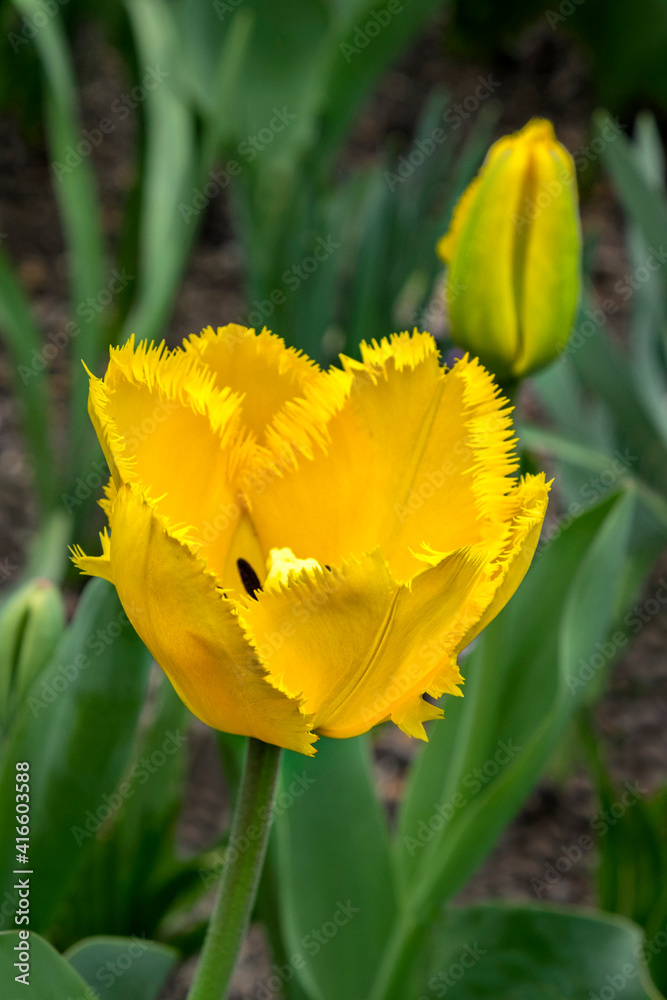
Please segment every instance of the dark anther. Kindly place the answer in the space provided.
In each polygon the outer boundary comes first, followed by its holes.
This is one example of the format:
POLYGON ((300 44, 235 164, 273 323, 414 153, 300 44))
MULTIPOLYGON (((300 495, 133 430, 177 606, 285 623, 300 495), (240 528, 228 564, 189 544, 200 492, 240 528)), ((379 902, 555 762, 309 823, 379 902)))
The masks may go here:
POLYGON ((239 558, 237 561, 237 567, 242 583, 248 594, 256 599, 256 593, 262 589, 260 581, 256 573, 250 564, 246 560, 239 558))

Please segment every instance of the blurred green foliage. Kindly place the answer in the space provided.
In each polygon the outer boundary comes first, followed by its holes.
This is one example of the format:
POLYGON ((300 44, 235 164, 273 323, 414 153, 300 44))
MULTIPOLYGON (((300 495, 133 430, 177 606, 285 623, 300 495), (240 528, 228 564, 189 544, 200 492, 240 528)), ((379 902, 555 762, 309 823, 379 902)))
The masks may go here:
MULTIPOLYGON (((447 718, 418 757, 391 837, 374 791, 369 740, 326 741, 314 761, 285 754, 280 790, 304 775, 313 785, 279 814, 258 903, 278 963, 307 953, 280 986, 292 1000, 436 995, 472 938, 494 958, 477 963, 453 997, 599 995, 610 976, 627 997, 659 998, 640 952, 640 924, 652 941, 665 918, 664 795, 640 804, 601 846, 600 903, 621 919, 525 906, 456 908, 451 900, 492 850, 578 714, 598 698, 614 659, 581 673, 618 627, 667 537, 667 302, 662 274, 646 262, 667 237, 663 147, 653 118, 640 115, 632 142, 622 134, 603 140, 606 118, 594 119, 604 162, 630 224, 628 245, 634 275, 652 272, 633 289, 630 343, 619 345, 589 287, 569 345, 560 361, 532 383, 549 426, 519 420, 524 464, 537 466, 545 454, 556 469, 565 513, 541 545, 525 585, 468 655, 466 698, 447 701, 447 718), (336 919, 339 930, 325 948, 307 948, 305 938, 336 919)), ((72 391, 68 445, 53 441, 45 343, 8 253, 0 252, 0 327, 12 366, 43 519, 27 574, 63 580, 67 540, 84 538, 93 500, 62 506, 98 459, 86 412, 87 377, 78 357, 99 373, 107 348, 130 335, 161 340, 209 201, 226 192, 244 254, 249 317, 327 364, 339 348, 354 354, 359 340, 426 323, 438 269, 434 245, 487 149, 500 106, 486 102, 464 139, 432 140, 449 110, 447 93, 430 93, 407 151, 387 146, 370 166, 344 167, 341 158, 361 109, 380 79, 443 4, 429 0, 384 5, 380 32, 377 6, 363 0, 294 0, 286 32, 284 8, 267 0, 127 0, 94 12, 143 96, 137 107, 136 175, 115 253, 103 237, 99 199, 89 157, 66 167, 82 137, 73 43, 90 5, 74 0, 44 19, 42 0, 17 0, 1 8, 0 107, 18 116, 28 139, 47 143, 69 260, 69 297, 75 331, 65 336, 72 391), (103 309, 82 310, 124 268, 135 277, 103 309)), ((179 857, 176 833, 187 769, 188 714, 167 682, 150 683, 150 663, 108 583, 89 584, 68 627, 55 589, 31 581, 0 608, 0 799, 3 816, 12 816, 17 760, 29 760, 33 768, 31 852, 44 877, 32 897, 33 928, 67 954, 33 934, 36 988, 82 994, 102 964, 128 952, 134 935, 143 941, 146 959, 112 984, 108 997, 153 1000, 176 958, 200 947, 207 895, 225 856, 224 839, 203 855, 179 857)), ((666 106, 665 3, 653 0, 633 6, 564 0, 550 7, 527 0, 511 5, 460 1, 453 10, 448 40, 497 50, 524 24, 543 17, 550 29, 575 33, 591 50, 598 93, 614 111, 645 100, 666 106)), ((13 905, 14 821, 0 830, 2 930, 9 928, 13 905)), ((238 779, 242 741, 221 734, 218 741, 233 799, 238 779)), ((7 976, 17 939, 14 931, 0 935, 0 973, 7 976)), ((618 795, 598 761, 594 768, 603 804, 618 795)), ((663 953, 646 955, 654 980, 666 989, 663 953)))

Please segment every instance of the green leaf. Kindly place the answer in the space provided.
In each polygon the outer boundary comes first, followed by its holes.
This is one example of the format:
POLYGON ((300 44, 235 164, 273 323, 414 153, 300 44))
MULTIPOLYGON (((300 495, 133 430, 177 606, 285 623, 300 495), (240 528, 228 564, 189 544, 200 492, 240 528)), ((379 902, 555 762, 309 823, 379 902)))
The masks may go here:
POLYGON ((65 629, 65 610, 60 590, 46 579, 41 578, 28 582, 11 595, 0 611, 0 720, 4 725, 11 717, 16 701, 24 695, 51 657, 65 629))
POLYGON ((642 934, 637 926, 623 919, 559 908, 494 904, 481 904, 461 910, 449 910, 432 930, 430 951, 412 995, 416 997, 419 991, 431 997, 447 996, 448 1000, 565 1000, 599 1000, 622 996, 624 1000, 661 1000, 661 995, 652 982, 642 955, 642 934))
POLYGON ((628 917, 644 928, 647 939, 646 958, 657 986, 664 991, 667 987, 667 934, 666 929, 667 915, 667 788, 652 794, 638 782, 625 782, 621 788, 610 777, 589 711, 582 714, 580 729, 601 808, 591 823, 598 836, 598 889, 600 904, 605 910, 628 917))
POLYGON ((283 759, 276 802, 275 832, 277 839, 279 884, 285 951, 308 993, 322 1000, 365 997, 395 914, 395 899, 385 823, 373 788, 367 739, 334 740, 321 738, 317 744, 318 754, 312 759, 288 752, 283 759))
MULTIPOLYGON (((603 321, 594 335, 587 338, 569 355, 584 389, 594 392, 606 406, 614 421, 618 448, 623 452, 627 449, 633 457, 634 471, 642 475, 649 484, 663 493, 667 490, 667 453, 648 413, 637 393, 633 379, 629 376, 627 359, 611 337, 603 321)), ((593 310, 592 300, 585 298, 585 304, 593 310)))
POLYGON ((606 637, 617 616, 621 585, 634 512, 635 497, 630 491, 619 497, 613 509, 593 538, 572 579, 563 608, 558 629, 558 676, 565 681, 569 692, 576 695, 578 688, 576 682, 581 673, 580 666, 606 637))
MULTIPOLYGON (((113 813, 114 793, 129 760, 135 728, 145 695, 150 658, 127 619, 112 585, 97 579, 86 587, 74 620, 65 633, 49 665, 36 680, 21 709, 4 750, 0 778, 0 810, 6 818, 14 815, 16 762, 30 762, 30 832, 29 860, 34 872, 49 873, 48 877, 35 878, 31 896, 31 928, 42 931, 49 927, 94 842, 96 832, 113 813)), ((12 900, 15 825, 7 821, 0 830, 0 896, 8 891, 12 900)))
POLYGON ((200 212, 192 208, 197 180, 195 157, 195 121, 183 95, 178 76, 180 61, 176 25, 167 4, 160 0, 138 0, 126 4, 141 62, 152 76, 144 105, 146 121, 146 146, 140 228, 139 278, 136 299, 123 327, 121 341, 134 332, 139 339, 160 339, 179 286, 181 274, 196 232, 200 212), (180 206, 186 209, 187 221, 180 206))
POLYGON ((392 11, 367 0, 348 8, 348 17, 339 21, 332 32, 326 65, 326 75, 322 85, 320 157, 333 154, 350 128, 362 102, 370 93, 374 84, 383 71, 389 67, 434 12, 443 8, 442 0, 414 0, 392 4, 392 11))
MULTIPOLYGON (((614 460, 614 451, 617 445, 613 419, 599 398, 583 391, 581 382, 573 366, 567 359, 567 355, 563 355, 559 360, 533 377, 530 385, 537 393, 546 412, 557 428, 555 432, 545 431, 547 435, 555 433, 560 437, 576 443, 579 447, 595 449, 603 455, 605 464, 598 471, 607 471, 614 460)), ((557 481, 557 488, 566 508, 572 503, 586 506, 585 500, 590 500, 590 474, 593 469, 577 461, 571 463, 566 456, 557 455, 560 465, 557 481)), ((519 424, 520 448, 531 447, 530 442, 524 438, 523 426, 519 424)), ((544 429, 538 428, 537 433, 542 434, 544 429)))
POLYGON ((594 474, 593 483, 600 482, 599 477, 601 473, 608 472, 615 459, 622 461, 625 466, 625 471, 618 480, 618 485, 624 485, 636 491, 647 511, 651 513, 663 530, 667 528, 667 501, 630 470, 639 457, 629 453, 629 449, 624 453, 604 454, 589 446, 531 424, 522 424, 520 430, 521 444, 544 454, 550 454, 559 461, 594 474))
POLYGON ((579 467, 590 472, 601 473, 608 468, 610 459, 609 455, 579 441, 529 423, 522 423, 520 427, 521 443, 527 447, 546 454, 551 454, 560 461, 579 467))
POLYGON ((435 726, 415 768, 401 816, 397 852, 408 907, 414 913, 426 913, 430 904, 458 890, 486 855, 536 781, 586 691, 586 682, 579 683, 580 660, 591 656, 615 620, 612 590, 623 570, 634 505, 633 495, 615 496, 572 521, 552 544, 539 551, 522 586, 464 662, 465 694, 457 706, 447 699, 445 723, 435 726), (579 599, 589 616, 575 604, 579 599))
POLYGON ((29 938, 29 977, 27 986, 22 982, 16 983, 15 977, 24 973, 24 968, 15 969, 14 964, 17 960, 16 947, 24 943, 17 931, 7 931, 0 933, 0 992, 5 998, 24 997, 28 1000, 95 1000, 97 995, 92 993, 85 982, 74 968, 46 941, 30 929, 29 938))
MULTIPOLYGON (((109 290, 105 281, 102 229, 92 167, 85 155, 71 166, 71 158, 82 139, 78 110, 77 85, 61 17, 47 16, 34 36, 47 80, 46 124, 49 140, 49 149, 56 177, 54 186, 72 259, 70 287, 72 316, 75 332, 69 333, 69 340, 76 336, 77 363, 72 370, 70 464, 71 479, 90 458, 93 440, 86 409, 88 376, 77 358, 84 356, 89 364, 95 367, 106 344, 106 331, 100 317, 104 308, 99 296, 109 290)), ((44 13, 39 0, 13 0, 16 9, 32 23, 42 18, 44 13)))
POLYGON ((641 800, 649 792, 637 783, 618 789, 609 782, 597 782, 601 808, 597 819, 600 859, 598 882, 601 903, 606 910, 627 916, 646 928, 650 935, 663 928, 665 915, 665 866, 667 859, 664 844, 667 796, 664 791, 651 802, 641 800), (660 913, 657 922, 652 919, 655 912, 660 913))
POLYGON ((636 117, 634 134, 636 159, 649 185, 656 191, 664 191, 665 183, 665 160, 660 133, 654 115, 649 111, 642 111, 636 117))
POLYGON ((667 240, 667 202, 655 190, 647 180, 637 162, 636 155, 631 143, 616 127, 608 113, 599 110, 594 117, 594 123, 599 136, 603 138, 604 146, 603 156, 605 165, 610 172, 623 207, 633 222, 641 229, 649 243, 658 248, 667 240), (614 136, 612 141, 604 141, 604 128, 613 130, 614 136))
POLYGON ((588 691, 590 682, 617 652, 618 642, 603 646, 619 612, 620 594, 628 601, 628 547, 635 506, 633 492, 614 496, 573 520, 552 543, 538 551, 524 582, 507 606, 484 633, 464 663, 465 695, 450 714, 448 698, 445 722, 430 728, 429 741, 415 766, 401 814, 396 849, 402 887, 401 910, 378 971, 372 1000, 388 1000, 404 983, 418 939, 438 905, 461 888, 490 850, 540 775, 588 691))
MULTIPOLYGON (((665 312, 665 283, 660 271, 655 269, 650 272, 648 280, 638 284, 635 290, 631 328, 631 348, 630 357, 636 390, 662 439, 667 446, 667 401, 666 340, 667 318, 665 312)), ((664 157, 659 133, 653 116, 647 112, 638 117, 636 127, 635 159, 646 184, 654 191, 655 200, 664 198, 664 157)), ((642 275, 654 256, 642 231, 635 225, 629 235, 629 247, 632 269, 634 275, 642 275)))
POLYGON ((61 949, 85 935, 99 934, 164 936, 158 930, 175 900, 191 889, 203 889, 195 861, 184 861, 179 857, 175 843, 175 827, 182 802, 190 715, 165 676, 158 672, 159 684, 153 687, 129 761, 118 787, 120 798, 112 819, 105 826, 103 840, 96 843, 70 892, 51 937, 61 949))
MULTIPOLYGON (((631 349, 630 358, 635 389, 662 440, 663 447, 667 447, 667 370, 665 364, 665 331, 667 327, 667 317, 665 309, 665 287, 658 274, 654 274, 649 281, 639 287, 634 297, 631 327, 631 349)), ((635 233, 630 242, 630 250, 633 269, 643 268, 648 255, 645 239, 635 233)))
MULTIPOLYGON (((186 0, 164 8, 165 15, 169 12, 174 19, 178 35, 179 62, 177 68, 186 94, 212 129, 217 140, 227 143, 233 141, 236 112, 232 102, 232 94, 239 81, 239 70, 245 58, 256 16, 244 4, 234 9, 217 11, 215 2, 208 0, 186 0)), ((220 0, 223 9, 228 0, 220 0)))
POLYGON ((175 950, 164 945, 138 937, 130 938, 102 936, 83 939, 67 951, 64 957, 90 987, 107 1000, 157 1000, 166 979, 179 957, 175 950))
POLYGON ((29 304, 5 254, 0 249, 0 329, 13 367, 14 389, 21 408, 21 417, 26 442, 30 452, 39 502, 43 509, 48 509, 56 496, 57 486, 49 424, 49 401, 45 373, 48 364, 42 355, 42 340, 40 332, 32 318, 29 304))
POLYGON ((177 7, 178 24, 187 41, 188 74, 201 101, 206 90, 210 112, 221 114, 226 121, 223 131, 227 154, 240 162, 245 170, 250 164, 265 169, 277 160, 292 162, 300 150, 314 139, 314 114, 321 87, 330 12, 323 0, 292 0, 290 7, 291 31, 284 31, 284 12, 269 0, 245 0, 241 9, 235 10, 233 4, 220 0, 217 5, 206 0, 186 0, 177 7), (221 72, 221 53, 226 53, 227 60, 242 56, 233 91, 222 108, 212 108, 212 85, 221 72), (245 42, 245 51, 234 53, 230 42, 244 19, 253 27, 245 42), (275 112, 285 110, 292 116, 287 124, 275 119, 275 112), (274 132, 264 143, 259 134, 263 129, 274 132), (272 120, 279 127, 271 129, 272 120))

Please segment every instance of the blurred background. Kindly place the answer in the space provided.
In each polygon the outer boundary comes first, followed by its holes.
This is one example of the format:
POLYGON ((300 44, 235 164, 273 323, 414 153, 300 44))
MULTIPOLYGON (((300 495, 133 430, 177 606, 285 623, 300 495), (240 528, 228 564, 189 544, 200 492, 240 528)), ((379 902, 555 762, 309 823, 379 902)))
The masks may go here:
MULTIPOLYGON (((650 486, 647 523, 638 529, 635 602, 625 612, 628 638, 590 708, 591 730, 562 742, 542 779, 459 899, 505 898, 602 907, 644 920, 648 888, 664 869, 667 768, 667 561, 664 557, 667 417, 664 376, 667 228, 662 141, 667 123, 667 4, 662 0, 564 0, 515 2, 402 0, 363 6, 351 0, 139 0, 96 5, 79 0, 17 0, 0 6, 0 580, 7 601, 24 579, 45 578, 61 586, 68 618, 77 606, 82 583, 66 564, 66 546, 74 540, 93 550, 103 517, 95 505, 108 474, 86 415, 87 376, 78 359, 100 375, 109 346, 133 333, 173 345, 210 324, 263 325, 327 365, 341 352, 355 355, 357 342, 418 325, 451 349, 435 243, 447 228, 453 204, 478 168, 491 142, 536 115, 548 117, 575 160, 581 200, 586 288, 570 358, 523 386, 519 407, 534 464, 558 475, 544 545, 572 518, 636 477, 650 486), (622 817, 603 813, 626 784, 639 792, 622 817), (640 835, 647 846, 641 873, 626 860, 640 835), (580 840, 605 826, 605 837, 572 860, 580 840)), ((197 722, 175 720, 190 736, 174 759, 167 823, 183 865, 150 901, 157 936, 192 951, 200 940, 197 922, 165 928, 159 921, 183 887, 195 899, 201 856, 218 844, 228 824, 228 788, 216 735, 197 722)), ((374 733, 375 781, 392 822, 416 745, 391 727, 374 733)), ((139 931, 119 904, 116 916, 62 912, 51 935, 62 950, 84 933, 139 931)), ((256 923, 245 945, 236 994, 249 997, 270 963, 264 933, 256 923)), ((164 999, 184 997, 188 962, 165 986, 164 999)))

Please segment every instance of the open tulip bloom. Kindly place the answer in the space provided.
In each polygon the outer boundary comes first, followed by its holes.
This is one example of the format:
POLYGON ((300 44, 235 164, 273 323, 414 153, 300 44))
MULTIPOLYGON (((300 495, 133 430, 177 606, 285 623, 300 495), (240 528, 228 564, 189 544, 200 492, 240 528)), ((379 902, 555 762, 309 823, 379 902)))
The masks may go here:
MULTIPOLYGON (((547 505, 545 475, 518 477, 509 406, 479 362, 465 357, 447 371, 429 333, 404 333, 361 347, 362 362, 342 357, 342 367, 325 371, 273 335, 232 325, 193 336, 178 350, 131 341, 114 350, 104 379, 91 376, 89 411, 112 474, 103 503, 111 528, 102 535, 102 555, 87 556, 77 547, 73 557, 81 571, 112 581, 132 624, 193 714, 216 729, 251 736, 235 826, 241 832, 273 794, 278 753, 270 744, 312 755, 318 735, 352 737, 389 718, 410 735, 426 739, 424 723, 444 713, 423 695, 461 694, 457 655, 502 608, 520 584, 534 553, 547 505)), ((228 982, 259 877, 271 813, 264 808, 264 836, 223 877, 191 1000, 221 997, 221 985, 228 982)))
POLYGON ((192 712, 211 726, 310 754, 318 733, 339 738, 357 735, 388 718, 411 736, 425 737, 423 723, 444 713, 422 697, 461 693, 456 656, 511 597, 524 576, 534 552, 548 500, 544 475, 517 478, 510 414, 490 376, 476 361, 465 358, 446 371, 430 334, 402 334, 362 348, 362 363, 343 357, 343 367, 325 371, 269 333, 229 326, 188 339, 181 350, 131 342, 114 350, 104 379, 91 378, 89 411, 112 473, 104 506, 112 533, 102 535, 102 556, 74 555, 81 571, 112 581, 131 622, 192 712))
POLYGON ((362 363, 342 357, 342 367, 325 371, 271 334, 230 326, 191 337, 180 350, 132 342, 113 350, 104 380, 91 377, 89 411, 112 473, 104 505, 111 531, 102 536, 103 554, 92 558, 77 548, 74 561, 83 572, 111 580, 135 629, 193 713, 212 727, 310 754, 318 734, 341 738, 358 735, 389 718, 410 735, 425 738, 423 723, 444 713, 422 697, 461 693, 457 654, 501 609, 521 582, 534 552, 546 508, 548 488, 542 475, 517 479, 510 413, 489 375, 476 360, 463 359, 446 371, 430 334, 405 333, 362 348, 362 363))

